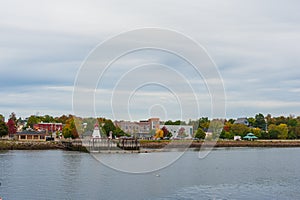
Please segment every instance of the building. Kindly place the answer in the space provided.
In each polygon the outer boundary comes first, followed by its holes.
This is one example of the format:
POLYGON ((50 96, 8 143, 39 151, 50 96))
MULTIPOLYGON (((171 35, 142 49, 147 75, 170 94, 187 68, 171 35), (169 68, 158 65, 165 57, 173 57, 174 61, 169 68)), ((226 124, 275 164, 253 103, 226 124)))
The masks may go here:
POLYGON ((16 135, 17 139, 23 141, 21 140, 28 141, 44 141, 46 140, 46 136, 47 136, 49 135, 45 132, 47 131, 40 131, 28 130, 24 130, 26 131, 17 132, 16 135))
POLYGON ((192 138, 193 132, 193 126, 183 125, 160 125, 160 129, 164 128, 163 127, 167 128, 167 129, 172 135, 171 139, 178 138, 184 138, 188 139, 192 138))
POLYGON ((237 118, 237 120, 233 123, 236 124, 242 124, 248 126, 249 126, 249 122, 247 118, 237 118))
POLYGON ((52 132, 62 131, 63 126, 62 123, 42 123, 44 122, 33 125, 33 129, 37 131, 44 131, 54 133, 52 132))
POLYGON ((101 136, 98 124, 95 124, 94 129, 92 134, 92 138, 97 139, 101 139, 101 136))
POLYGON ((257 140, 259 138, 257 137, 252 133, 248 133, 247 135, 243 137, 243 139, 253 141, 253 140, 257 140))
POLYGON ((151 118, 147 120, 142 120, 138 122, 122 121, 115 121, 114 123, 116 127, 118 127, 124 131, 124 132, 129 134, 133 136, 142 137, 149 137, 149 132, 150 134, 151 130, 155 130, 159 128, 160 123, 159 118, 151 118))

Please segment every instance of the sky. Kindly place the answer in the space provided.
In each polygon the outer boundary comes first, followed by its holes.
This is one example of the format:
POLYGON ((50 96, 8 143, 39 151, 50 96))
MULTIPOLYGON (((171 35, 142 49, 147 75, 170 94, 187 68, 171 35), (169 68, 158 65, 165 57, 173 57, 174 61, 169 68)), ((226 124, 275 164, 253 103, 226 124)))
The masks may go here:
MULTIPOLYGON (((55 1, 30 0, 26 1, 5 0, 1 2, 0 15, 0 112, 7 118, 12 111, 19 117, 26 117, 34 114, 59 116, 63 114, 75 114, 73 93, 78 74, 93 51, 102 43, 119 34, 136 29, 151 27, 175 31, 193 39, 204 48, 208 56, 216 66, 222 81, 226 98, 226 118, 250 117, 260 113, 276 116, 300 115, 300 14, 298 10, 300 2, 296 0, 247 0, 243 1, 231 0, 201 0, 181 1, 177 0, 127 1, 55 1)), ((93 78, 99 84, 94 88, 88 88, 94 91, 95 105, 95 115, 114 119, 137 120, 157 116, 163 119, 195 119, 201 116, 212 117, 211 96, 206 84, 208 80, 194 77, 189 64, 168 52, 145 50, 127 55, 114 62, 102 79, 93 78), (138 81, 150 78, 154 79, 152 84, 142 84, 138 81), (176 69, 186 69, 176 74, 176 69), (134 70, 136 66, 142 66, 134 70), (161 84, 161 80, 167 81, 161 84)), ((184 49, 190 49, 185 43, 174 43, 184 49)))

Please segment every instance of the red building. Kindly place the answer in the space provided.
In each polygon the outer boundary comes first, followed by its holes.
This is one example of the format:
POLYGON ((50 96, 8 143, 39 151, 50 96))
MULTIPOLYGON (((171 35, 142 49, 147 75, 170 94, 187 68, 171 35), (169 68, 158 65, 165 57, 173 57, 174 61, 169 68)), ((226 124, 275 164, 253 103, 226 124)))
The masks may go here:
POLYGON ((62 131, 63 126, 62 123, 38 123, 40 124, 36 124, 33 126, 34 130, 44 131, 42 130, 44 130, 48 132, 53 132, 62 131))

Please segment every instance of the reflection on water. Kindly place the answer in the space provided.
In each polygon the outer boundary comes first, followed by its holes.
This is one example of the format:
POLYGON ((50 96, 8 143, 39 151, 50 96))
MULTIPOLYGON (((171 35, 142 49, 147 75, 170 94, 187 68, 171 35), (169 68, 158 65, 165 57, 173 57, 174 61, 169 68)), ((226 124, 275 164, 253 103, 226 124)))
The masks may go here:
MULTIPOLYGON (((169 167, 154 172, 142 174, 132 174, 119 172, 103 165, 88 154, 76 152, 69 152, 56 150, 52 151, 12 151, 0 152, 0 195, 4 200, 11 199, 15 200, 20 199, 134 199, 275 199, 300 199, 300 192, 298 188, 300 184, 300 148, 232 148, 215 150, 204 159, 198 159, 198 152, 192 151, 187 152, 177 161, 169 167)), ((130 154, 102 155, 115 160, 120 160, 121 164, 130 166, 137 157, 142 157, 148 155, 130 154)), ((158 152, 156 156, 172 156, 177 152, 158 152)))

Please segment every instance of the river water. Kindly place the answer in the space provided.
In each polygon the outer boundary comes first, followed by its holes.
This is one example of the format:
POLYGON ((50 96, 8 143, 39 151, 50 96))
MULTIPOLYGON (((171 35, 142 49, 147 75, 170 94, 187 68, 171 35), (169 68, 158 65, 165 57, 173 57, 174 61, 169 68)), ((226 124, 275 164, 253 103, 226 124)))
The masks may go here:
MULTIPOLYGON (((88 200, 99 199, 300 199, 300 148, 226 148, 214 150, 204 159, 199 159, 197 151, 188 151, 173 164, 160 170, 154 172, 139 174, 124 173, 110 168, 102 164, 89 154, 85 153, 55 150, 45 151, 0 151, 0 195, 3 200, 9 200, 72 199, 88 200)), ((111 154, 114 159, 122 158, 125 154, 111 154)), ((156 155, 171 155, 175 152, 160 152, 156 155)), ((126 154, 128 158, 141 155, 135 154, 126 154)))

